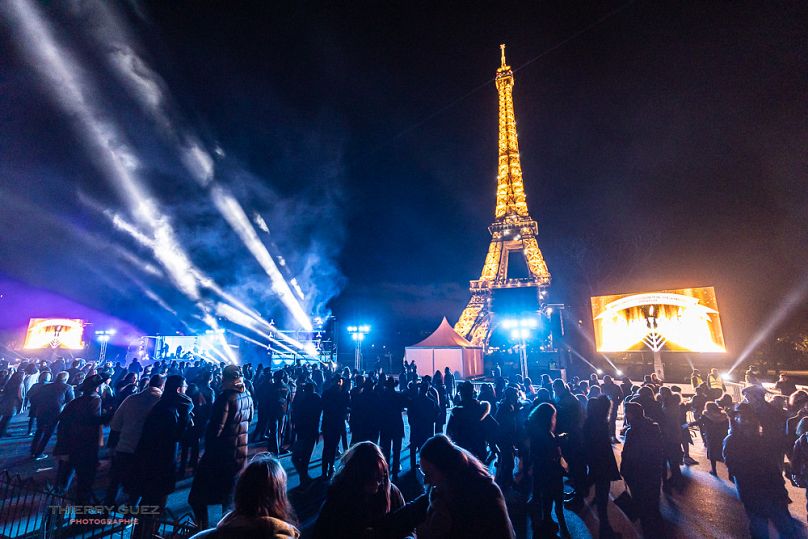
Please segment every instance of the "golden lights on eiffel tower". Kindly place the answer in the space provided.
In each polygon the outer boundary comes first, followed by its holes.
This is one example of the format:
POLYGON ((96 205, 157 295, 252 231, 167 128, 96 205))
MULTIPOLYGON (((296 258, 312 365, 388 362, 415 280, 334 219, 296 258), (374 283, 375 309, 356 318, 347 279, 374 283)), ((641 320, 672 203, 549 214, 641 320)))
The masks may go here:
POLYGON ((495 83, 498 94, 498 162, 495 220, 489 227, 491 240, 480 277, 470 282, 471 297, 455 326, 455 330, 476 345, 486 347, 489 341, 493 327, 492 299, 494 290, 527 287, 536 287, 537 311, 541 305, 544 290, 550 285, 551 277, 537 240, 538 225, 528 212, 519 152, 513 98, 514 74, 505 57, 505 45, 501 45, 501 66, 496 70, 495 83), (524 256, 529 275, 523 278, 510 278, 508 274, 508 261, 511 252, 519 252, 524 256))

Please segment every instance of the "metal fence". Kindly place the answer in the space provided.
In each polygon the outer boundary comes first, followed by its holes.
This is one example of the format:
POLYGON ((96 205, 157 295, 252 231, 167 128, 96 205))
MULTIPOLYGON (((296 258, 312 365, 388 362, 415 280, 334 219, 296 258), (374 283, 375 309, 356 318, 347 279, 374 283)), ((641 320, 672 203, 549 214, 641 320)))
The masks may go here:
POLYGON ((18 475, 10 475, 6 470, 0 473, 0 539, 88 539, 103 538, 126 539, 187 539, 197 531, 190 514, 177 518, 168 510, 158 517, 136 515, 137 508, 132 509, 132 515, 119 510, 107 511, 100 507, 96 509, 85 506, 76 506, 74 501, 53 487, 41 485, 30 479, 24 479, 18 475))

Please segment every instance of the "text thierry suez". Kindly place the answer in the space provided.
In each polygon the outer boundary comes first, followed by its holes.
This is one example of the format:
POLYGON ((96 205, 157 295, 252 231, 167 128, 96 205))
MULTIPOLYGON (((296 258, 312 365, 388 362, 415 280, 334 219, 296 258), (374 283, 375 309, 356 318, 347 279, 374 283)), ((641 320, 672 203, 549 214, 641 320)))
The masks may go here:
POLYGON ((159 516, 160 512, 160 506, 154 505, 130 506, 116 506, 112 505, 108 506, 102 505, 69 505, 65 506, 53 505, 49 505, 49 509, 52 514, 68 514, 72 513, 78 515, 91 515, 109 513, 113 512, 130 515, 159 516))

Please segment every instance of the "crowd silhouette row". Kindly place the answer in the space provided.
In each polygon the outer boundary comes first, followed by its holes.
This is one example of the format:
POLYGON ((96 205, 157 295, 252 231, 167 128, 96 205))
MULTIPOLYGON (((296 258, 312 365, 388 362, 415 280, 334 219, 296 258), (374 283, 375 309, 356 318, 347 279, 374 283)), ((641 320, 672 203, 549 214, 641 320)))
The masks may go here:
POLYGON ((743 391, 743 401, 735 404, 714 370, 704 381, 697 370, 690 379, 696 394, 685 400, 679 387, 666 385, 653 374, 637 385, 627 378, 616 382, 609 376, 564 381, 543 375, 538 382, 493 372, 493 383, 460 382, 448 369, 423 377, 407 362, 395 378, 379 370, 363 373, 300 364, 276 370, 192 361, 158 361, 144 367, 135 359, 128 366, 58 359, 51 362, 0 363, 0 435, 4 435, 12 417, 27 410, 32 459, 42 459, 55 431, 54 457, 58 462, 56 486, 66 491, 74 475, 76 504, 96 501, 93 488, 102 447, 110 448, 111 464, 103 495, 103 505, 165 506, 179 479, 194 474, 187 499, 200 531, 209 528, 208 506, 220 504, 225 518, 196 537, 299 537, 298 523, 287 495, 287 474, 278 459, 288 452, 303 489, 316 480, 328 481, 326 496, 311 533, 314 538, 515 538, 503 491, 524 493, 534 537, 570 536, 563 509, 580 510, 593 487, 600 537, 615 537, 608 511, 612 482, 624 480, 626 493, 617 501, 630 517, 638 518, 645 537, 664 535, 666 526, 660 512, 660 491, 683 488, 682 465, 695 463, 688 452, 696 437, 702 439, 713 476, 722 461, 747 514, 752 537, 767 537, 771 522, 783 537, 799 537, 801 527, 791 518, 785 479, 808 488, 808 394, 782 379, 776 388, 788 395, 772 395, 755 379, 743 391), (407 503, 397 486, 407 418, 410 468, 424 475, 425 493, 407 503), (320 476, 310 476, 312 453, 322 439, 320 476), (266 446, 248 462, 250 444, 266 446), (622 443, 619 466, 614 450, 622 443))

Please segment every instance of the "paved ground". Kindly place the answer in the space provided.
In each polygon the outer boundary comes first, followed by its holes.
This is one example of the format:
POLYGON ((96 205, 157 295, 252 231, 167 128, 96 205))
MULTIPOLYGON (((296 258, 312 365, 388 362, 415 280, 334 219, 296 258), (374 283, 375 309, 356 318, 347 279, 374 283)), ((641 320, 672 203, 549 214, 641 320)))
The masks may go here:
MULTIPOLYGON (((748 537, 747 522, 743 509, 736 497, 734 487, 727 479, 726 469, 719 463, 719 478, 711 476, 702 444, 698 439, 690 454, 701 463, 687 468, 683 472, 688 484, 683 491, 663 494, 663 515, 670 529, 672 537, 691 538, 748 537)), ((52 482, 55 476, 55 462, 50 458, 35 463, 28 458, 30 439, 24 435, 27 417, 18 415, 10 425, 9 436, 0 440, 0 470, 8 469, 25 477, 35 477, 38 482, 52 482)), ((304 534, 314 521, 327 485, 318 479, 305 490, 299 488, 298 477, 287 455, 282 460, 289 474, 290 497, 298 513, 304 534)), ((577 513, 566 510, 565 515, 574 538, 597 537, 598 522, 591 496, 585 507, 577 513)), ((409 500, 422 491, 422 476, 409 470, 409 451, 405 444, 402 456, 403 471, 397 484, 409 500)), ((511 514, 519 537, 527 539, 531 536, 524 512, 524 499, 516 492, 510 491, 506 493, 511 514)), ((640 537, 639 532, 614 504, 610 504, 609 513, 612 524, 624 539, 640 537)), ((169 499, 169 509, 179 517, 190 510, 186 502, 191 479, 178 481, 178 489, 169 499)), ((804 524, 806 499, 804 491, 787 484, 793 503, 790 507, 792 514, 804 524)), ((103 459, 100 465, 96 485, 98 493, 102 493, 110 461, 103 459)), ((316 478, 320 476, 320 452, 322 444, 317 445, 311 466, 311 475, 316 478)), ((624 489, 623 482, 614 482, 612 486, 612 497, 618 496, 624 489)), ((264 450, 260 444, 253 444, 250 449, 252 454, 264 450)), ((211 507, 211 521, 218 519, 220 511, 211 507)), ((616 444, 615 451, 619 458, 621 446, 616 444)), ((55 440, 51 440, 47 453, 51 451, 55 440)))

